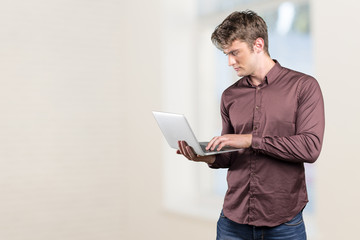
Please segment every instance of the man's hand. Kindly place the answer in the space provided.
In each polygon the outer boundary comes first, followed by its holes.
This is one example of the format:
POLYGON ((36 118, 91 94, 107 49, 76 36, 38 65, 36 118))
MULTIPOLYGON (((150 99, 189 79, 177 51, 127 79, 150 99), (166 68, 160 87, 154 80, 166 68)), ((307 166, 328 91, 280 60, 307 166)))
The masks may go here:
POLYGON ((224 146, 231 147, 244 149, 250 147, 252 142, 252 134, 226 134, 226 135, 214 137, 208 144, 206 148, 206 150, 216 150, 221 150, 224 146))
POLYGON ((180 141, 178 142, 179 146, 179 150, 177 150, 177 154, 181 154, 185 156, 187 159, 198 162, 204 162, 210 164, 214 163, 215 161, 215 157, 214 155, 208 156, 203 156, 197 155, 193 149, 184 141, 180 141))

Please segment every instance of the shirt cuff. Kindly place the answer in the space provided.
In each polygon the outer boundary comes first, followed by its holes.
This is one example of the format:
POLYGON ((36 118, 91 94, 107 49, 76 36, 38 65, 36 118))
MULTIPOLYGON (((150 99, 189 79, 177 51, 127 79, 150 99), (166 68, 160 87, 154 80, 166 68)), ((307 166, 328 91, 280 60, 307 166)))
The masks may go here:
POLYGON ((252 142, 251 147, 255 150, 260 150, 262 147, 262 138, 260 137, 254 137, 253 135, 252 140, 252 142))
POLYGON ((218 159, 220 154, 216 155, 215 156, 215 161, 212 163, 210 164, 209 162, 208 165, 209 167, 215 169, 219 168, 219 164, 218 166, 217 161, 218 159))

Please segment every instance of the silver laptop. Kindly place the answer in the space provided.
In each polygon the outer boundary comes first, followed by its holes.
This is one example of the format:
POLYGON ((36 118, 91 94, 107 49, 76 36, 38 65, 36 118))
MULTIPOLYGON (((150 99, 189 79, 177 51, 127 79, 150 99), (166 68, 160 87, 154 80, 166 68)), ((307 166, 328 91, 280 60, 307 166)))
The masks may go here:
POLYGON ((188 145, 192 147, 196 153, 196 154, 204 156, 207 155, 211 155, 234 151, 238 151, 242 150, 230 147, 224 147, 219 151, 215 150, 211 151, 206 149, 208 142, 198 142, 187 120, 184 115, 180 114, 153 111, 154 116, 165 138, 170 146, 175 149, 178 149, 178 141, 186 141, 188 145))

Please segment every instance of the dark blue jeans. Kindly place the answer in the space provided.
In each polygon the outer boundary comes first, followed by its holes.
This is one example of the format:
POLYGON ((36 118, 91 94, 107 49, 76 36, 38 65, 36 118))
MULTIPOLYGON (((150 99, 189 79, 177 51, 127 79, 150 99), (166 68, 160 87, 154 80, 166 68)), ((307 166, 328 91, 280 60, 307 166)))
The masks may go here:
POLYGON ((302 212, 301 212, 288 222, 275 227, 256 227, 254 226, 235 223, 224 216, 222 211, 217 224, 217 240, 306 240, 306 234, 305 227, 302 215, 302 212))

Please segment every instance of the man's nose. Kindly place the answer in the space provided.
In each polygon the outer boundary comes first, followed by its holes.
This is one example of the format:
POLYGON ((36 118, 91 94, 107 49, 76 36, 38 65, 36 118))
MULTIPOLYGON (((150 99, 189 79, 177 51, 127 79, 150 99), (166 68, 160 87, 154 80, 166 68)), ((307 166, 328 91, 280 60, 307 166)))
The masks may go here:
POLYGON ((233 56, 229 55, 228 56, 228 64, 229 66, 233 66, 235 63, 236 62, 233 56))

